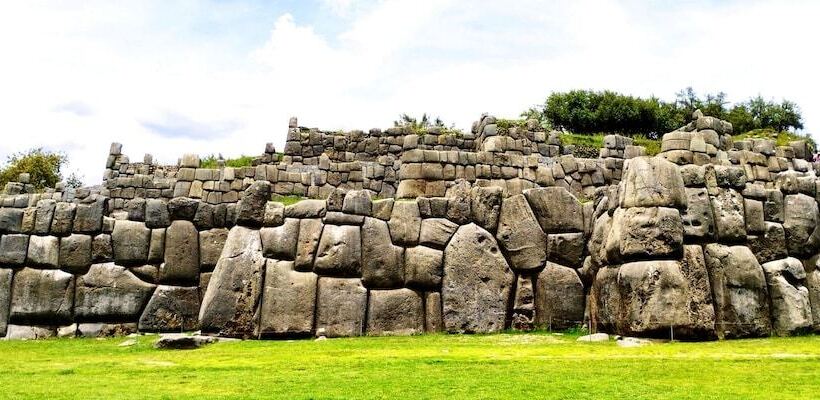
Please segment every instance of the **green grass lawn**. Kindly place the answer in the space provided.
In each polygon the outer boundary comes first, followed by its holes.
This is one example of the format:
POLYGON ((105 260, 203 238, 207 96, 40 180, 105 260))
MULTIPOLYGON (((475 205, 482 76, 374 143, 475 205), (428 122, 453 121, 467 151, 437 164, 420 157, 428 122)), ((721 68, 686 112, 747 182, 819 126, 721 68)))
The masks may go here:
POLYGON ((325 340, 224 342, 193 351, 153 350, 154 336, 140 337, 134 347, 117 347, 124 339, 66 339, 0 342, 0 358, 3 362, 0 378, 0 397, 12 399, 123 399, 166 398, 170 399, 321 398, 409 398, 413 399, 442 398, 587 399, 712 398, 751 399, 817 398, 820 388, 820 336, 695 343, 659 343, 639 348, 620 348, 613 343, 577 343, 574 336, 541 333, 476 336, 435 335, 411 337, 374 337, 325 340))

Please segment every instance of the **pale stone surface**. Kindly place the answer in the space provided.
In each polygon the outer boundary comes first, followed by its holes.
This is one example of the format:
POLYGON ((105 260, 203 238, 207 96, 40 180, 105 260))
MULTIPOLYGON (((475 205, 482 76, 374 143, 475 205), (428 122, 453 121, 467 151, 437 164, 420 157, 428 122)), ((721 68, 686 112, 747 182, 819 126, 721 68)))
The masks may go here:
POLYGON ((337 278, 321 277, 318 281, 318 288, 316 326, 317 331, 323 329, 327 337, 359 336, 363 334, 367 301, 367 290, 362 284, 360 279, 352 278, 337 278))
POLYGON ((639 157, 630 159, 621 184, 619 204, 621 208, 642 207, 670 207, 682 209, 686 207, 687 201, 682 177, 678 168, 672 163, 659 157, 639 157))
POLYGON ((784 259, 772 261, 762 265, 768 286, 771 306, 773 329, 777 334, 784 335, 798 331, 809 329, 813 324, 813 317, 810 302, 809 290, 806 286, 806 273, 800 260, 790 257, 784 259))
POLYGON ((497 332, 504 329, 507 308, 513 284, 514 276, 491 234, 474 224, 469 224, 459 228, 445 250, 444 273, 442 288, 443 316, 446 330, 450 332, 482 333, 497 332))
POLYGON ((81 274, 85 273, 92 263, 92 240, 91 236, 82 234, 74 234, 60 239, 59 261, 61 268, 69 272, 77 274, 81 274))
POLYGON ((299 232, 296 251, 295 264, 296 269, 302 271, 312 271, 314 258, 316 251, 322 232, 324 226, 321 219, 301 219, 299 223, 299 232))
POLYGON ((416 291, 406 289, 382 290, 370 290, 366 333, 374 335, 410 335, 424 332, 424 311, 421 297, 416 291))
POLYGON ((189 286, 196 285, 199 273, 199 234, 191 221, 176 220, 166 229, 165 242, 164 261, 161 265, 159 279, 161 283, 189 286))
POLYGON ((151 231, 141 222, 118 220, 115 224, 113 233, 111 235, 114 258, 118 264, 125 265, 143 264, 147 261, 151 231))
POLYGON ((545 233, 578 232, 583 231, 583 212, 581 204, 569 191, 562 187, 547 187, 524 190, 524 194, 542 229, 545 233))
POLYGON ((138 326, 140 331, 170 332, 191 331, 198 328, 198 317, 200 302, 199 287, 190 287, 168 286, 163 285, 157 287, 141 315, 138 326))
POLYGON ((512 268, 517 271, 526 271, 541 268, 547 260, 547 237, 542 230, 524 195, 521 194, 504 199, 501 209, 496 237, 503 248, 512 268))
POLYGON ((388 222, 388 226, 393 243, 398 245, 411 246, 418 243, 421 229, 421 219, 417 201, 397 201, 393 207, 391 218, 388 222))
POLYGON ((25 268, 14 274, 11 293, 11 302, 9 316, 9 322, 15 324, 37 324, 56 325, 70 321, 72 316, 72 308, 74 301, 74 287, 75 279, 73 275, 57 270, 41 270, 25 268))
POLYGON ((364 285, 370 288, 400 288, 405 280, 404 251, 402 247, 393 245, 390 240, 389 228, 386 222, 375 218, 367 217, 361 229, 362 243, 362 278, 364 285))
POLYGON ((256 335, 271 336, 306 336, 312 333, 317 285, 317 275, 311 272, 298 272, 293 269, 293 262, 285 261, 267 260, 260 313, 260 320, 256 335))
POLYGON ((361 277, 361 237, 359 227, 353 226, 346 226, 326 225, 323 230, 321 238, 319 242, 314 265, 314 272, 321 275, 347 277, 361 277))
POLYGON ((458 229, 459 225, 447 219, 441 218, 428 218, 422 220, 420 231, 420 236, 419 243, 423 245, 440 248, 444 248, 454 233, 458 229))
POLYGON ((296 256, 296 252, 299 233, 299 228, 300 220, 295 218, 286 218, 280 226, 262 228, 260 231, 262 241, 263 251, 266 257, 282 260, 294 260, 296 256))
POLYGON ((423 246, 409 247, 405 251, 405 258, 404 262, 406 279, 406 283, 408 287, 427 289, 437 289, 440 287, 443 273, 443 251, 423 246))
POLYGON ((585 304, 584 287, 577 273, 571 268, 548 262, 545 267, 538 275, 535 288, 535 322, 536 326, 553 330, 562 330, 580 325, 583 321, 585 304))
POLYGON ((738 192, 733 189, 720 189, 717 195, 711 198, 712 207, 714 212, 718 240, 722 242, 737 242, 745 239, 746 235, 745 216, 743 198, 738 192))
POLYGON ((28 265, 44 268, 55 269, 59 267, 59 238, 52 236, 31 236, 29 241, 27 259, 28 265))
POLYGON ((92 265, 87 274, 77 277, 74 316, 77 321, 102 322, 125 322, 136 321, 156 286, 142 281, 124 267, 117 266, 112 263, 92 265))

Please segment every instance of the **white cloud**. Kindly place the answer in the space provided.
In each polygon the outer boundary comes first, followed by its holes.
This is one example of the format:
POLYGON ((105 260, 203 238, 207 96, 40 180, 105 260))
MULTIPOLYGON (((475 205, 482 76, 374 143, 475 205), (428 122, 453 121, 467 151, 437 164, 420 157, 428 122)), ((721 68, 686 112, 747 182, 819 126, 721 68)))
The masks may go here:
MULTIPOLYGON (((99 181, 109 142, 120 141, 134 160, 151 151, 162 162, 173 163, 184 152, 239 154, 258 154, 268 140, 283 146, 288 116, 297 115, 302 124, 328 129, 386 127, 400 112, 433 113, 465 129, 484 111, 507 117, 543 100, 550 91, 577 88, 609 88, 638 95, 654 94, 668 99, 683 87, 692 86, 701 91, 727 91, 733 101, 759 94, 788 98, 802 105, 808 131, 820 125, 820 98, 812 85, 819 56, 812 49, 820 28, 813 20, 820 12, 820 2, 713 2, 653 3, 611 0, 566 2, 516 1, 387 1, 367 3, 351 0, 325 0, 320 4, 341 18, 307 22, 293 16, 305 13, 281 11, 268 36, 242 38, 253 45, 244 50, 215 33, 197 33, 192 8, 199 13, 210 3, 138 2, 124 6, 102 1, 86 4, 15 2, 0 5, 0 131, 0 156, 37 145, 65 151, 91 184, 99 181)), ((222 4, 208 18, 240 12, 222 4)))

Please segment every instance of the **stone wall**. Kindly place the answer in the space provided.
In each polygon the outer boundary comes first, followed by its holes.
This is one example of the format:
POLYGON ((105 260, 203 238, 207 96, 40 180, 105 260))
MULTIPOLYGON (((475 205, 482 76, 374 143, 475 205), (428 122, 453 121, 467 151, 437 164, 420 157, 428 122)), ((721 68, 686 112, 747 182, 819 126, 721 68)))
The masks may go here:
POLYGON ((663 154, 647 158, 627 137, 607 136, 599 159, 576 159, 549 134, 530 124, 500 132, 494 119, 485 115, 465 138, 374 131, 343 136, 291 126, 286 154, 278 155, 270 145, 253 167, 202 169, 195 155, 186 155, 173 167, 153 165, 151 158, 132 164, 117 145, 112 146, 103 189, 34 191, 23 182, 8 184, 0 202, 0 335, 16 338, 74 335, 92 336, 141 331, 201 330, 208 333, 249 338, 410 334, 427 332, 480 333, 514 329, 564 329, 584 324, 593 330, 630 335, 702 339, 790 334, 820 328, 820 291, 817 166, 808 162, 805 143, 776 147, 771 140, 731 141, 730 125, 698 114, 692 123, 663 137, 663 154), (288 205, 271 200, 273 194, 316 195, 288 205))

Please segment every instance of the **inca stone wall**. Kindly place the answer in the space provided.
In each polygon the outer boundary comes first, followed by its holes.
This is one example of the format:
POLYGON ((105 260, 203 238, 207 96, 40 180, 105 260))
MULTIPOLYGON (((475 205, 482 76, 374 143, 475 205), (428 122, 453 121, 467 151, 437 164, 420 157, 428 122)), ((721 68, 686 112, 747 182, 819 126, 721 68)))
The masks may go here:
POLYGON ((777 147, 769 140, 731 142, 731 124, 697 114, 689 125, 664 136, 661 155, 649 158, 626 137, 607 135, 600 159, 575 158, 554 132, 544 132, 533 123, 501 130, 493 117, 483 116, 468 135, 443 135, 434 130, 420 135, 397 129, 339 134, 301 128, 292 119, 284 155, 269 145, 250 167, 203 169, 195 155, 185 155, 176 166, 157 166, 148 155, 142 163, 132 163, 117 144, 112 145, 102 187, 81 189, 56 188, 35 194, 24 176, 5 187, 0 210, 0 333, 12 339, 63 335, 95 336, 140 331, 161 332, 194 330, 234 337, 255 338, 413 334, 427 332, 480 333, 514 329, 565 329, 584 324, 594 330, 630 335, 703 339, 789 334, 820 328, 820 274, 816 267, 820 245, 816 169, 803 142, 777 147), (274 193, 308 197, 289 206, 271 200, 274 193))

